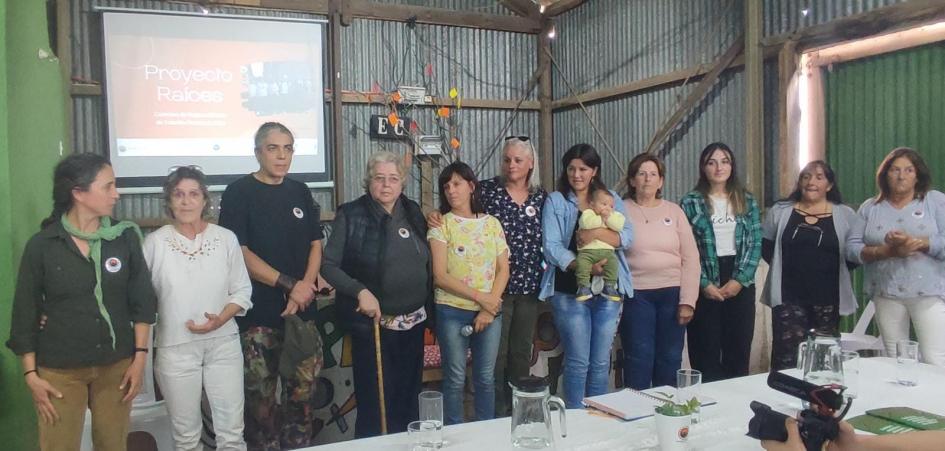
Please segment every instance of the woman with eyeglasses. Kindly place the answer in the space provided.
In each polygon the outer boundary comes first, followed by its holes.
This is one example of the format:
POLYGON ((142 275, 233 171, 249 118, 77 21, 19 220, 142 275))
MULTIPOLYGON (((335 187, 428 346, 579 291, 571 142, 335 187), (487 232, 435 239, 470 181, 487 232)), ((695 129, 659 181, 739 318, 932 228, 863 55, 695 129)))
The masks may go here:
POLYGON ((429 326, 433 293, 430 250, 426 240, 427 228, 418 204, 403 195, 403 185, 408 174, 402 158, 390 152, 383 151, 373 154, 368 160, 363 181, 364 195, 339 207, 333 222, 333 230, 325 250, 322 275, 336 290, 338 315, 352 338, 354 387, 358 410, 354 436, 359 438, 380 435, 381 424, 374 331, 375 324, 379 324, 381 353, 388 432, 406 432, 407 425, 419 417, 418 396, 421 390, 424 330, 429 326))
MULTIPOLYGON (((508 136, 504 142, 499 176, 479 182, 479 198, 485 213, 498 219, 504 229, 510 252, 510 278, 503 296, 501 337, 495 371, 496 417, 509 416, 511 407, 511 389, 508 384, 529 375, 532 353, 532 346, 540 303, 537 296, 542 273, 542 252, 541 208, 548 193, 541 187, 537 153, 529 137, 525 136, 508 136)), ((430 215, 430 227, 440 227, 441 215, 436 212, 430 215)))
POLYGON ((711 143, 701 151, 699 179, 694 190, 684 196, 680 204, 690 223, 699 250, 701 266, 701 294, 696 304, 696 311, 688 327, 689 358, 693 368, 702 371, 705 382, 748 375, 755 316, 755 275, 761 251, 761 228, 758 205, 753 197, 738 180, 734 152, 724 143, 711 143))
POLYGON ((802 169, 793 192, 768 210, 763 226, 762 256, 770 266, 761 301, 772 307, 772 329, 773 333, 771 363, 774 371, 796 367, 798 345, 807 338, 808 331, 813 330, 822 335, 839 336, 839 316, 853 314, 857 307, 850 270, 855 263, 848 263, 847 242, 861 239, 864 220, 851 208, 844 205, 834 172, 826 162, 819 160, 809 163, 802 169))
POLYGON ((154 346, 157 350, 154 365, 155 376, 166 401, 171 420, 175 449, 200 449, 203 424, 201 412, 201 392, 206 391, 211 410, 217 450, 246 450, 244 438, 244 390, 243 354, 235 317, 244 316, 251 307, 252 286, 237 237, 232 231, 206 221, 211 201, 204 175, 197 167, 183 166, 175 169, 167 178, 163 188, 166 212, 173 222, 149 234, 144 243, 144 254, 151 270, 153 284, 158 297, 158 322, 155 329, 154 346))
POLYGON ((865 272, 864 293, 872 299, 876 308, 876 319, 889 356, 895 356, 897 341, 909 339, 910 320, 915 329, 923 362, 945 367, 945 264, 945 193, 932 189, 930 171, 921 155, 911 148, 901 147, 891 151, 880 164, 876 174, 877 196, 864 202, 858 212, 866 222, 862 243, 853 249, 863 259, 865 272))

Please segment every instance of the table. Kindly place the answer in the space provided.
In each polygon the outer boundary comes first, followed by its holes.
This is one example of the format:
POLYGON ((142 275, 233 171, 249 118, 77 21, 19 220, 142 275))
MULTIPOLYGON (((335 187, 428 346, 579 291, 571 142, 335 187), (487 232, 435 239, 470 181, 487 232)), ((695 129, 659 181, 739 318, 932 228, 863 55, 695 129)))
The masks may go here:
MULTIPOLYGON (((775 410, 790 414, 796 413, 800 408, 800 400, 766 387, 767 373, 704 384, 701 390, 704 394, 718 400, 717 404, 702 408, 702 422, 691 427, 689 441, 691 450, 757 450, 762 449, 757 441, 746 436, 748 422, 752 415, 749 404, 753 399, 767 404, 775 410)), ((883 407, 908 406, 945 416, 945 369, 920 363, 916 368, 918 385, 914 387, 904 387, 895 383, 896 359, 878 357, 861 360, 859 392, 847 417, 863 414, 867 410, 883 407)), ((618 450, 659 450, 652 417, 630 422, 625 422, 584 409, 569 409, 567 413, 567 438, 557 437, 556 449, 577 451, 618 450)), ((511 450, 509 417, 492 420, 444 427, 444 438, 448 443, 443 451, 490 451, 511 450)), ((369 438, 307 448, 320 451, 397 450, 410 450, 407 434, 393 434, 386 436, 369 438)), ((557 412, 552 412, 555 431, 560 431, 557 412)), ((787 373, 798 376, 794 370, 787 373)))

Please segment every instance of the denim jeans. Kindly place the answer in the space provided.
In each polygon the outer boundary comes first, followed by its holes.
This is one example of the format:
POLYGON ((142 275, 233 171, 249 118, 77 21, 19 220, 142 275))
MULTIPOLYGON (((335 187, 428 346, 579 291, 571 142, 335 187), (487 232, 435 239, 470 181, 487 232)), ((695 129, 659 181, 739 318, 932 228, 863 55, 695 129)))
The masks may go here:
POLYGON ((574 295, 557 292, 551 297, 554 314, 555 325, 561 338, 564 350, 564 371, 563 397, 567 408, 580 408, 584 397, 605 394, 608 390, 608 378, 611 365, 610 358, 613 341, 618 325, 622 303, 608 300, 601 296, 595 296, 584 302, 576 301, 574 295))
POLYGON ((638 390, 642 390, 655 386, 676 386, 676 373, 681 365, 685 327, 678 324, 679 287, 667 287, 656 289, 636 289, 632 298, 626 299, 620 329, 624 358, 623 378, 625 386, 638 390))
POLYGON ((463 408, 465 375, 467 356, 467 352, 471 347, 473 364, 472 375, 475 392, 474 403, 476 420, 484 420, 493 419, 495 414, 495 400, 494 371, 500 340, 502 324, 501 316, 497 318, 484 330, 466 337, 461 334, 462 326, 471 325, 478 312, 461 309, 442 304, 436 304, 436 333, 442 360, 444 404, 444 423, 455 424, 464 422, 463 408))

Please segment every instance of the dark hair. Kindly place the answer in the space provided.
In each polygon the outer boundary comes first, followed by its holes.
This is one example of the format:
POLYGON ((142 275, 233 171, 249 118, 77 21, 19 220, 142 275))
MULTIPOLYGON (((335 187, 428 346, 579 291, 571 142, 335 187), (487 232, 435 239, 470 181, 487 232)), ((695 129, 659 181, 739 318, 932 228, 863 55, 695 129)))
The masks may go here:
POLYGON ((876 183, 878 191, 876 202, 880 202, 889 197, 889 187, 887 176, 890 168, 895 160, 901 157, 907 158, 914 165, 916 172, 915 199, 923 199, 927 193, 931 188, 931 174, 924 160, 918 152, 911 148, 907 147, 899 147, 894 149, 886 156, 877 169, 876 178, 876 183))
POLYGON ((278 122, 266 122, 258 128, 254 136, 254 148, 257 152, 261 150, 262 143, 269 134, 273 131, 278 131, 287 135, 294 141, 294 135, 286 126, 278 122))
POLYGON ((439 211, 443 214, 450 212, 451 208, 445 192, 445 187, 450 181, 455 173, 465 180, 473 183, 473 188, 470 203, 470 207, 473 214, 483 213, 484 211, 479 200, 479 184, 476 176, 472 168, 468 165, 460 161, 454 161, 443 169, 440 174, 438 179, 439 195, 439 211))
POLYGON ((102 169, 110 164, 104 156, 88 153, 75 153, 64 158, 55 166, 53 178, 53 209, 50 215, 41 222, 41 229, 60 220, 63 214, 68 213, 74 206, 73 190, 87 191, 102 169))
POLYGON ((210 206, 210 197, 208 188, 205 181, 205 176, 201 170, 195 166, 179 166, 167 176, 163 188, 165 207, 165 211, 169 217, 174 218, 174 214, 170 207, 174 191, 181 182, 186 179, 193 180, 198 183, 200 189, 204 197, 205 203, 200 216, 205 219, 208 215, 210 206))
MULTIPOLYGON (((631 180, 635 177, 644 163, 651 162, 655 164, 661 179, 665 179, 665 165, 659 157, 647 152, 643 152, 632 159, 629 165, 625 180, 625 184, 628 189, 624 198, 628 198, 636 200, 636 188, 631 184, 631 180)), ((656 198, 662 198, 662 189, 657 189, 656 198)))
POLYGON ((589 144, 578 144, 573 146, 566 152, 562 158, 562 171, 557 182, 557 191, 565 195, 571 192, 572 188, 568 182, 567 169, 571 161, 575 159, 580 159, 583 163, 592 168, 598 171, 589 183, 589 195, 599 189, 606 189, 606 185, 600 179, 601 158, 595 148, 589 144))
POLYGON ((795 190, 784 199, 787 200, 798 202, 802 199, 802 192, 801 181, 805 173, 812 173, 817 166, 822 170, 826 179, 832 186, 830 190, 826 193, 827 200, 835 204, 842 204, 842 196, 838 187, 835 174, 829 164, 822 160, 816 160, 810 162, 800 171, 796 185, 795 190))
POLYGON ((704 169, 712 155, 717 150, 721 150, 726 153, 730 161, 731 169, 731 173, 726 183, 726 190, 729 195, 729 201, 735 215, 741 215, 745 213, 747 208, 746 195, 746 190, 737 177, 737 168, 733 152, 729 146, 720 142, 715 142, 708 145, 702 150, 699 161, 699 178, 696 186, 694 189, 702 194, 709 213, 713 213, 713 204, 709 198, 709 194, 711 186, 705 174, 704 169))

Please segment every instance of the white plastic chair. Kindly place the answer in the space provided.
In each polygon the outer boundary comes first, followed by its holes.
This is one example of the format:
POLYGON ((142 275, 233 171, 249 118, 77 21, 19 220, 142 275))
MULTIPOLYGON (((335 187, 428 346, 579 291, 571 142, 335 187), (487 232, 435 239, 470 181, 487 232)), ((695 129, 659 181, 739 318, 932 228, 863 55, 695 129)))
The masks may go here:
POLYGON ((865 307, 852 332, 841 334, 841 346, 844 351, 874 351, 881 355, 885 355, 885 346, 881 336, 876 336, 868 335, 866 331, 875 313, 875 304, 871 300, 865 307))

